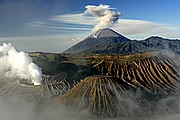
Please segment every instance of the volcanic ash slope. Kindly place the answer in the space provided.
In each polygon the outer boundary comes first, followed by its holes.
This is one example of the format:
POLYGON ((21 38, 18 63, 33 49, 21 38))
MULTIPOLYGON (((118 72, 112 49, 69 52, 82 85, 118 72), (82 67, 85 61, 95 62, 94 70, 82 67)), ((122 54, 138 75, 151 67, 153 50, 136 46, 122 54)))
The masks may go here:
POLYGON ((177 113, 179 110, 179 95, 180 83, 179 85, 180 76, 177 70, 178 66, 167 57, 161 53, 147 53, 145 54, 139 54, 124 56, 98 56, 99 59, 93 59, 92 64, 94 68, 96 68, 99 73, 99 75, 90 76, 86 78, 62 96, 56 98, 56 104, 61 103, 66 105, 76 110, 88 109, 90 113, 91 113, 100 117, 119 117, 117 116, 126 117, 136 117, 147 116, 159 113, 177 113))

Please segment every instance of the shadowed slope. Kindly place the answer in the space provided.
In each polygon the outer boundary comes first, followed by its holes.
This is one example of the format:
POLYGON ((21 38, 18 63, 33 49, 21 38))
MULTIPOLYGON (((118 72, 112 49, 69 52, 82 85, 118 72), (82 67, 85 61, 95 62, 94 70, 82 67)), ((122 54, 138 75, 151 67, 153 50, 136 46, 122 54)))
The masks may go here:
POLYGON ((66 53, 78 53, 87 51, 85 52, 89 53, 91 52, 95 53, 95 51, 100 51, 106 49, 107 49, 108 46, 120 43, 120 44, 130 41, 129 39, 123 36, 111 29, 107 28, 103 29, 101 29, 92 34, 88 37, 85 40, 81 41, 75 45, 68 49, 63 52, 66 53))

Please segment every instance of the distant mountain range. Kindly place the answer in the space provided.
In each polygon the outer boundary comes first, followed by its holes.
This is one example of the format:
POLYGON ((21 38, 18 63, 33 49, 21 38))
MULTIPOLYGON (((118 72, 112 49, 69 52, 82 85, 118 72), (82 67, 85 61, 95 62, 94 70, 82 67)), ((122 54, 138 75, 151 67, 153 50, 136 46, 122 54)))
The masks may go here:
POLYGON ((63 52, 66 53, 86 53, 105 54, 112 54, 110 53, 119 54, 127 54, 142 53, 154 51, 166 50, 170 50, 180 54, 180 40, 174 40, 162 38, 157 36, 153 36, 148 38, 144 40, 131 40, 129 39, 109 28, 104 28, 106 29, 101 29, 96 32, 92 34, 84 40, 81 41, 63 52))

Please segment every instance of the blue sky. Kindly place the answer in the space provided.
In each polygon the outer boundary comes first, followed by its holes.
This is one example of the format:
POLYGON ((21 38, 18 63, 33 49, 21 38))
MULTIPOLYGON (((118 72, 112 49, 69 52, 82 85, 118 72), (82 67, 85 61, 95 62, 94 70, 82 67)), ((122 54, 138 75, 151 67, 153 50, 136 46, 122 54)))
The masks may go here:
POLYGON ((148 37, 152 35, 156 35, 169 38, 180 39, 180 14, 179 16, 180 8, 180 0, 0 0, 0 43, 6 42, 10 42, 14 45, 20 50, 31 51, 58 52, 61 52, 91 34, 94 26, 98 24, 98 21, 92 16, 86 16, 82 15, 86 10, 85 6, 89 5, 93 5, 97 6, 101 4, 104 5, 108 5, 113 9, 109 9, 113 11, 122 13, 119 17, 118 23, 113 26, 110 26, 111 28, 132 39, 143 39, 148 37))

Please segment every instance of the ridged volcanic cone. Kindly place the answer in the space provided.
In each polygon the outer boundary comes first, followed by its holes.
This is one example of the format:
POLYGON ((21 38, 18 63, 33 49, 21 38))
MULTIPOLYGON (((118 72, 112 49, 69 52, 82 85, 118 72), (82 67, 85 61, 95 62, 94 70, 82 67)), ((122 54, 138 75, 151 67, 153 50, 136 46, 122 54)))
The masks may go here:
POLYGON ((93 67, 97 69, 101 75, 109 75, 117 77, 120 81, 122 80, 131 86, 135 88, 142 88, 146 91, 148 91, 152 93, 156 93, 162 90, 167 93, 172 93, 179 94, 180 84, 180 75, 178 71, 179 67, 173 60, 163 54, 159 52, 151 52, 153 53, 139 54, 124 56, 111 56, 111 58, 99 59, 93 62, 94 66, 93 67))
POLYGON ((123 87, 128 85, 123 81, 119 82, 118 82, 116 78, 111 76, 97 75, 95 76, 90 76, 86 78, 62 96, 55 99, 59 100, 64 104, 76 110, 88 109, 91 113, 98 116, 99 117, 106 117, 125 116, 123 117, 132 116, 138 116, 139 112, 137 108, 137 110, 134 109, 141 104, 143 106, 147 105, 147 106, 151 104, 148 101, 144 99, 140 99, 125 89, 127 88, 123 87), (133 106, 129 105, 133 103, 134 104, 133 106))
POLYGON ((175 99, 168 103, 170 109, 178 106, 177 100, 179 97, 180 83, 179 85, 180 77, 178 70, 179 66, 173 62, 170 58, 161 53, 148 53, 144 54, 139 54, 124 56, 98 56, 98 58, 92 60, 93 66, 100 74, 95 76, 90 76, 86 78, 62 96, 56 99, 66 105, 71 107, 77 110, 87 109, 93 114, 98 116, 109 117, 123 116, 127 117, 132 116, 140 116, 144 114, 150 114, 160 109, 167 110, 161 106, 160 102, 165 99, 175 94, 175 99))

